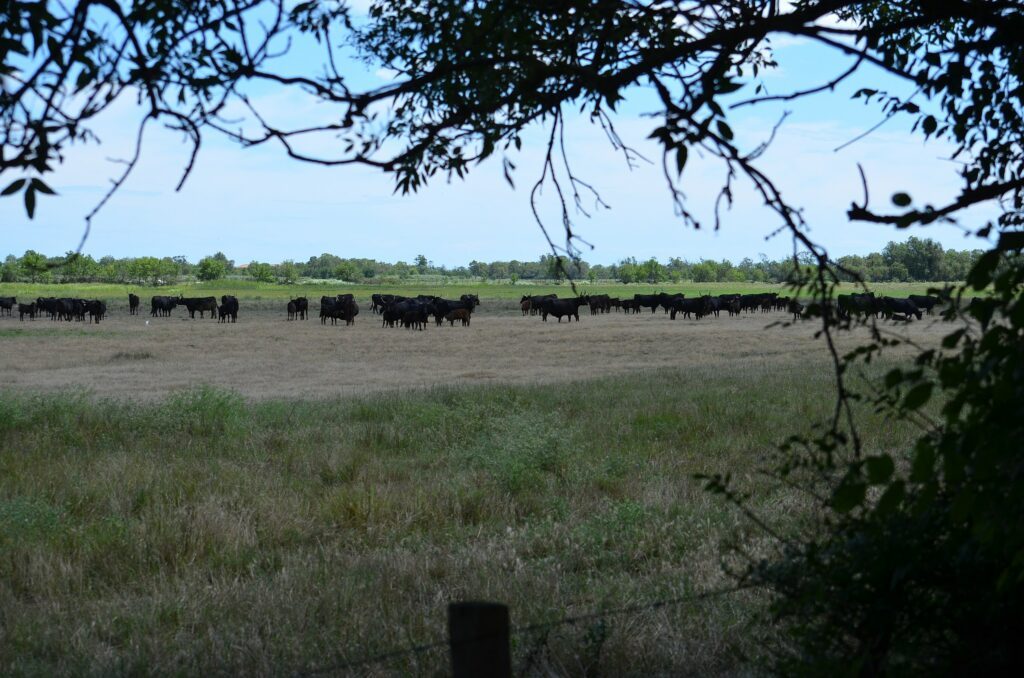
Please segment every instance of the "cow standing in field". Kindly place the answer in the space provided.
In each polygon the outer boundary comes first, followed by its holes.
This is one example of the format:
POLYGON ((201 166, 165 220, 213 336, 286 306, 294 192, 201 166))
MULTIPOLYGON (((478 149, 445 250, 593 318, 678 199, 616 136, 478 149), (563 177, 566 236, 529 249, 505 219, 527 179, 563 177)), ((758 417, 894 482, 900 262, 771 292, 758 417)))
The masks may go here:
POLYGON ((321 324, 326 324, 326 320, 330 319, 332 325, 336 324, 338 320, 344 320, 347 325, 353 325, 355 317, 359 312, 358 304, 352 294, 345 294, 334 297, 323 296, 321 299, 320 316, 321 324))
POLYGON ((451 327, 453 327, 456 321, 460 321, 463 326, 470 326, 471 316, 471 312, 467 309, 456 309, 451 311, 444 316, 445 320, 449 321, 451 327))
POLYGON ((169 317, 172 311, 178 304, 178 298, 167 296, 153 296, 151 299, 151 316, 156 317, 169 317))
POLYGON ((633 301, 633 308, 635 308, 637 313, 639 313, 641 308, 650 308, 652 313, 655 312, 660 303, 659 295, 649 295, 635 294, 633 301))
POLYGON ((225 318, 229 319, 231 323, 237 322, 237 318, 239 307, 238 299, 234 296, 230 295, 223 295, 221 298, 221 305, 218 310, 221 322, 228 322, 225 318))
POLYGON ((695 319, 700 319, 713 312, 712 299, 708 294, 694 299, 675 299, 670 309, 670 317, 673 321, 678 313, 682 313, 683 318, 689 318, 692 314, 695 319))
POLYGON ((938 297, 930 295, 909 295, 908 299, 913 302, 916 306, 927 314, 931 315, 932 310, 940 301, 938 297))
POLYGON ((562 317, 568 316, 570 324, 573 318, 579 323, 579 307, 588 303, 587 296, 579 296, 579 297, 568 299, 546 299, 541 308, 542 320, 546 322, 548 315, 556 317, 559 324, 562 317))
POLYGON ((211 319, 216 319, 218 307, 216 297, 186 298, 180 295, 177 300, 177 305, 182 305, 186 307, 192 320, 196 311, 200 312, 200 318, 203 319, 207 311, 211 313, 211 319))
POLYGON ((14 306, 17 302, 16 297, 0 297, 0 314, 3 314, 3 311, 6 311, 6 315, 12 316, 12 310, 14 306))
POLYGON ((85 303, 85 309, 90 317, 90 322, 94 322, 97 324, 104 318, 107 310, 105 302, 98 300, 91 300, 86 302, 85 303))
POLYGON ((129 293, 128 297, 129 301, 129 311, 130 315, 136 315, 139 313, 140 299, 136 294, 129 293))
POLYGON ((25 316, 28 315, 30 320, 34 320, 37 312, 37 306, 34 302, 30 304, 18 303, 19 316, 19 320, 24 321, 25 316))
POLYGON ((287 321, 296 320, 298 312, 296 304, 294 300, 292 300, 287 303, 286 309, 287 313, 287 321))

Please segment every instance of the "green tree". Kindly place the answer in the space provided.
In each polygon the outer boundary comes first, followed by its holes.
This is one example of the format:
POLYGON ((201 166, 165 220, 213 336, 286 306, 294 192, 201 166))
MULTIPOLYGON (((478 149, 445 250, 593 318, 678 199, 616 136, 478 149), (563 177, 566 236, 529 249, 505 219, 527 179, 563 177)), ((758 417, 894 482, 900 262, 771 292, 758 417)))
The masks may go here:
POLYGON ((282 283, 287 284, 293 284, 299 280, 299 269, 293 260, 286 260, 279 265, 279 273, 282 283))
POLYGON ((7 255, 0 274, 0 282, 17 282, 20 271, 17 258, 13 255, 7 255))
POLYGON ((19 263, 19 268, 28 276, 30 281, 34 283, 40 281, 40 279, 49 273, 49 267, 45 256, 32 250, 28 250, 23 255, 19 263))
POLYGON ((427 259, 424 254, 418 254, 414 260, 414 265, 420 275, 426 274, 429 268, 429 263, 427 259))
POLYGON ((254 260, 246 267, 246 271, 255 281, 267 283, 272 282, 275 277, 273 267, 268 263, 258 262, 254 260))
POLYGON ((361 278, 359 269, 351 262, 344 261, 338 264, 334 270, 333 274, 335 278, 348 282, 358 282, 361 278))
POLYGON ((213 256, 205 257, 199 261, 195 269, 197 278, 202 281, 211 281, 223 278, 226 274, 228 269, 221 253, 220 258, 213 256))

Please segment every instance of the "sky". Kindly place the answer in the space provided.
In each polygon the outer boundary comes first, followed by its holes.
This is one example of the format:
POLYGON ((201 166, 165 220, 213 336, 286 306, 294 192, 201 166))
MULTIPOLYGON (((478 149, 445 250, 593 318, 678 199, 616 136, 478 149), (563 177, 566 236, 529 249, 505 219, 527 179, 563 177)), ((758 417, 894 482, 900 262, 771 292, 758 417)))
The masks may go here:
MULTIPOLYGON (((82 252, 96 256, 184 256, 193 261, 220 250, 236 262, 302 260, 323 253, 409 263, 420 253, 438 265, 459 266, 474 260, 532 260, 551 251, 530 210, 529 190, 541 171, 545 129, 528 129, 521 152, 508 156, 517 166, 514 189, 505 181, 500 153, 475 168, 465 180, 437 180, 411 197, 394 194, 393 179, 376 169, 354 166, 328 168, 297 163, 272 146, 245 149, 212 133, 206 136, 194 171, 181 191, 174 190, 191 150, 180 135, 150 125, 145 138, 142 160, 130 179, 97 216, 82 252)), ((834 150, 880 122, 883 113, 850 97, 864 85, 908 95, 910 86, 868 69, 836 90, 796 102, 773 103, 731 110, 728 117, 741 147, 751 149, 765 139, 783 112, 790 112, 760 163, 792 203, 802 208, 813 238, 836 256, 880 251, 886 242, 913 236, 934 238, 948 248, 974 249, 982 243, 953 226, 940 225, 904 230, 847 222, 845 211, 862 193, 858 164, 865 169, 874 208, 885 209, 895 191, 909 192, 916 201, 942 204, 958 193, 961 184, 947 145, 910 134, 911 118, 894 118, 859 142, 834 150)), ((781 223, 763 206, 745 183, 741 185, 720 230, 688 228, 675 214, 662 172, 658 147, 646 137, 658 122, 645 114, 658 110, 648 90, 631 90, 614 121, 621 138, 655 162, 630 169, 599 129, 584 116, 568 117, 567 136, 569 157, 578 175, 597 188, 609 209, 590 209, 591 217, 577 215, 575 228, 594 248, 582 251, 587 262, 610 264, 627 257, 705 259, 781 258, 793 253, 792 241, 785 235, 766 239, 781 223)), ((70 148, 63 166, 46 180, 60 196, 42 196, 34 220, 28 220, 20 200, 0 199, 0 256, 32 249, 54 255, 76 248, 83 233, 84 219, 121 169, 114 159, 127 157, 142 110, 126 99, 103 114, 92 127, 103 143, 70 148)), ((850 63, 830 50, 787 39, 773 45, 779 66, 760 79, 772 94, 779 94, 826 82, 850 63)), ((725 171, 720 165, 692 155, 680 183, 692 211, 709 218, 725 171)), ((323 112, 300 95, 267 90, 253 95, 259 107, 274 119, 314 119, 323 112)), ((391 74, 356 65, 347 74, 366 86, 388 83, 391 74)), ((548 190, 544 214, 557 239, 561 228, 548 190)), ((976 227, 995 214, 980 208, 967 214, 963 224, 976 227)), ((314 55, 298 49, 288 58, 297 66, 314 55)), ((738 99, 753 95, 753 83, 734 95, 738 99)))

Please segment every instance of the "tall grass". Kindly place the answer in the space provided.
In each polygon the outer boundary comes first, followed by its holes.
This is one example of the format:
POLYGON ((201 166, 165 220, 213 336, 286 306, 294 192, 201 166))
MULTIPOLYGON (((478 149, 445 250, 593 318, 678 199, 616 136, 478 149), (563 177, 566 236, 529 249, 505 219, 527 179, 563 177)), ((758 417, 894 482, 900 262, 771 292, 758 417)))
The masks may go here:
MULTIPOLYGON (((51 396, 0 395, 0 672, 11 674, 213 673, 282 674, 444 638, 445 604, 454 599, 487 599, 508 602, 516 626, 552 620, 571 614, 652 601, 728 585, 720 570, 719 541, 736 537, 755 544, 760 535, 691 480, 694 473, 730 470, 760 492, 757 508, 778 525, 809 510, 803 498, 769 485, 754 469, 779 439, 828 414, 832 385, 826 364, 814 362, 786 372, 755 362, 726 372, 698 369, 541 387, 456 387, 348 400, 248 402, 231 392, 198 387, 152 405, 95 399, 82 394, 51 396)), ((762 601, 754 592, 559 628, 548 635, 516 635, 513 650, 519 668, 531 656, 535 670, 577 674, 731 674, 756 653, 765 630, 751 623, 762 601)), ((369 675, 446 672, 446 654, 437 651, 405 656, 365 669, 369 675)), ((864 435, 869 447, 902 448, 913 432, 866 413, 864 435)))

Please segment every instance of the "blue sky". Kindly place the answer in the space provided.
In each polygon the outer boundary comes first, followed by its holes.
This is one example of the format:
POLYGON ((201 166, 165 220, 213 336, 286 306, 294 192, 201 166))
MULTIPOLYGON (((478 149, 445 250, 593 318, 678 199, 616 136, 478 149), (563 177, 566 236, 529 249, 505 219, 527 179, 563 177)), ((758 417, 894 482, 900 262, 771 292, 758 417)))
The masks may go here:
MULTIPOLYGON (((289 161, 275 146, 244 150, 211 134, 206 137, 195 171, 181 192, 173 191, 190 149, 178 136, 154 126, 147 132, 143 159, 132 178, 96 218, 84 251, 95 256, 184 255, 193 261, 219 250, 239 262, 301 260, 327 251, 341 256, 411 261, 418 253, 439 264, 460 265, 473 260, 532 260, 549 250, 529 208, 529 190, 541 169, 544 129, 529 129, 521 152, 511 157, 517 166, 515 191, 505 181, 499 156, 481 164, 465 181, 437 181, 415 196, 394 196, 392 180, 380 171, 361 167, 323 168, 289 161)), ((784 109, 791 112, 761 164, 793 204, 803 207, 814 238, 835 255, 876 252, 889 240, 925 235, 957 250, 981 245, 954 227, 941 225, 898 232, 892 228, 848 223, 844 210, 862 195, 857 165, 861 162, 869 179, 874 207, 885 208, 893 191, 907 191, 917 200, 939 204, 956 194, 960 184, 946 144, 909 135, 910 118, 893 119, 870 136, 838 152, 832 150, 879 122, 881 111, 849 98, 853 91, 867 85, 906 95, 910 86, 867 71, 838 89, 800 102, 775 103, 735 110, 729 117, 740 144, 750 149, 764 139, 784 109)), ((788 237, 764 238, 780 224, 744 184, 720 231, 689 229, 675 215, 661 171, 657 147, 646 138, 657 121, 642 114, 657 110, 648 92, 633 91, 615 121, 621 136, 656 163, 629 170, 599 129, 583 117, 570 119, 567 140, 576 173, 596 187, 611 208, 578 218, 576 228, 596 249, 583 253, 588 262, 611 263, 628 256, 732 259, 787 256, 793 249, 788 237)), ((110 158, 126 157, 140 111, 125 101, 99 119, 94 129, 104 144, 71 148, 64 166, 48 180, 61 196, 40 201, 35 220, 27 220, 20 201, 0 199, 0 221, 4 226, 0 254, 19 254, 30 248, 56 255, 77 246, 84 218, 120 169, 110 158)), ((849 62, 830 51, 797 41, 780 41, 774 46, 779 68, 762 78, 771 93, 782 93, 821 83, 839 73, 849 62)), ((720 165, 692 156, 681 182, 689 203, 698 214, 709 215, 724 173, 720 165)), ((324 111, 299 95, 259 90, 253 96, 270 115, 290 120, 319 116, 324 111)), ((366 84, 383 84, 388 74, 353 65, 352 75, 366 84)), ((979 210, 969 214, 964 223, 975 227, 994 214, 979 210)), ((296 51, 293 64, 313 56, 296 51)), ((545 213, 557 232, 557 213, 545 213)), ((736 96, 752 95, 752 84, 736 96)))

